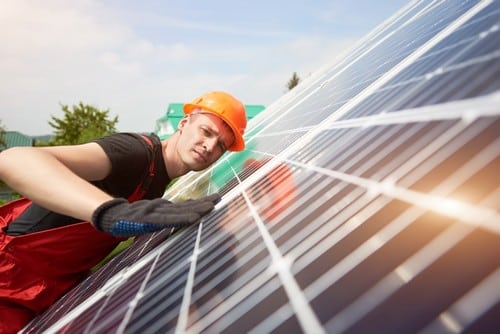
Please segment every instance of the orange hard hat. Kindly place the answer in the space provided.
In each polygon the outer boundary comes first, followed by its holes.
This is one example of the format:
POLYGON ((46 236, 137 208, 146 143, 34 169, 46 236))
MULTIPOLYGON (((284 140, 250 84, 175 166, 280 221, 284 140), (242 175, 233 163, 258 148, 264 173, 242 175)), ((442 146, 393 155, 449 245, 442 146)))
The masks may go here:
POLYGON ((186 115, 197 109, 213 114, 223 119, 233 131, 235 139, 233 143, 228 149, 230 151, 241 151, 245 148, 245 144, 243 136, 247 123, 246 111, 244 105, 238 100, 229 94, 221 91, 214 91, 212 92, 206 93, 197 98, 191 103, 186 103, 183 108, 186 115))

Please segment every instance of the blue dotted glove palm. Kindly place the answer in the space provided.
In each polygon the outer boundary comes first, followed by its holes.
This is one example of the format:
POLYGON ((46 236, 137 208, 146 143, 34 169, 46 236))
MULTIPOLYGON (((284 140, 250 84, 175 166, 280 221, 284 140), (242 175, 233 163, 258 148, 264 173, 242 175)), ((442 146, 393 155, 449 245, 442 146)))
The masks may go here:
POLYGON ((104 231, 116 237, 128 237, 141 235, 154 232, 166 228, 188 226, 196 223, 200 221, 201 217, 212 211, 215 205, 220 199, 218 193, 198 199, 185 201, 178 203, 173 203, 163 199, 145 200, 141 200, 130 204, 125 198, 116 198, 104 203, 95 210, 92 216, 92 221, 97 229, 104 231))

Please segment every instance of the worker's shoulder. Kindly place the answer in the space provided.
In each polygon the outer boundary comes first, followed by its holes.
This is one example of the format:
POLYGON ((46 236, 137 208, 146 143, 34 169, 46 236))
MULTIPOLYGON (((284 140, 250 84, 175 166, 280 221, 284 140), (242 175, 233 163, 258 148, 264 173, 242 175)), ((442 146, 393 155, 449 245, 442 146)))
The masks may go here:
POLYGON ((153 133, 149 134, 142 133, 124 132, 114 134, 94 140, 95 142, 102 146, 111 145, 127 145, 144 144, 149 145, 152 141, 156 142, 158 137, 153 133))

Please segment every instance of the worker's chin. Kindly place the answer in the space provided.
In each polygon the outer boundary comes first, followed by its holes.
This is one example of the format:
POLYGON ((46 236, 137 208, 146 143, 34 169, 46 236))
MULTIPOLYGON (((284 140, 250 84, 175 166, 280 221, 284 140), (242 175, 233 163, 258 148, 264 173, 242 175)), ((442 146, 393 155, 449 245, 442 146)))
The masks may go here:
POLYGON ((204 161, 203 162, 196 160, 189 164, 190 169, 194 171, 200 171, 206 169, 210 164, 204 161))
POLYGON ((200 155, 193 154, 191 155, 185 155, 183 158, 183 162, 188 169, 194 171, 200 171, 207 168, 210 165, 209 162, 202 158, 200 155))

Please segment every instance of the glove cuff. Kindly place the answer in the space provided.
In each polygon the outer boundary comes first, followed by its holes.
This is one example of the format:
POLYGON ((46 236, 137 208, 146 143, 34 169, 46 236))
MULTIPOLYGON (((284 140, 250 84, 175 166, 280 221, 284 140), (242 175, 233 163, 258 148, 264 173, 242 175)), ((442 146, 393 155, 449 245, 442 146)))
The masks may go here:
POLYGON ((128 203, 127 199, 121 198, 115 198, 106 202, 105 202, 98 207, 93 213, 91 219, 94 225, 98 230, 108 232, 112 226, 115 222, 113 218, 113 215, 109 215, 109 210, 115 207, 124 203, 128 203))

